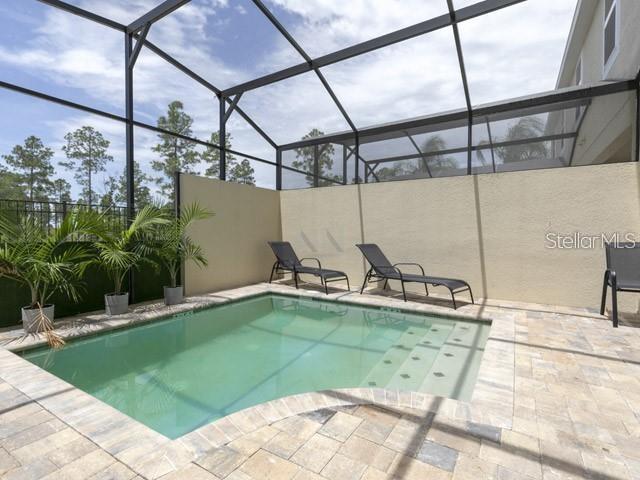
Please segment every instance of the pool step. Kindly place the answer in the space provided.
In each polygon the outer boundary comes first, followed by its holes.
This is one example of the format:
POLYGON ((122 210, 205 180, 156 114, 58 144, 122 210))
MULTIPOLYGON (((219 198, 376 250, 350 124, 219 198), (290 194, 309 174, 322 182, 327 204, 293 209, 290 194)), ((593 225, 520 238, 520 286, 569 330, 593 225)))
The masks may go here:
POLYGON ((453 330, 453 325, 435 322, 428 331, 427 330, 411 351, 405 360, 397 369, 387 383, 387 388, 392 389, 397 389, 405 391, 420 391, 423 384, 434 363, 439 358, 442 346, 447 340, 453 330))
POLYGON ((399 336, 394 342, 393 346, 387 350, 377 364, 371 370, 363 382, 361 386, 378 387, 385 387, 396 372, 399 367, 404 363, 415 347, 429 330, 431 325, 417 326, 412 325, 399 336))
POLYGON ((481 358, 488 331, 479 324, 467 323, 458 323, 445 343, 419 388, 420 391, 427 391, 434 394, 466 400, 470 399, 481 358))
POLYGON ((411 389, 414 385, 416 389, 422 382, 432 362, 429 352, 433 351, 437 353, 437 349, 446 339, 452 329, 452 325, 435 322, 431 324, 419 325, 411 325, 397 340, 372 369, 363 382, 362 386, 411 389))

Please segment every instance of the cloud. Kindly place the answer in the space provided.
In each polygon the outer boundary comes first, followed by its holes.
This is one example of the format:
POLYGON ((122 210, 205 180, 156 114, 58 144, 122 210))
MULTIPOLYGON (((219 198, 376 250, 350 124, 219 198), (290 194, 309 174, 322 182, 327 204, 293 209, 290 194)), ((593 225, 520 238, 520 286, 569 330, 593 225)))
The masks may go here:
POLYGON ((487 15, 461 23, 459 28, 473 103, 477 104, 496 101, 554 89, 558 74, 575 7, 575 1, 538 0, 534 2, 523 2, 487 15))
POLYGON ((24 34, 30 40, 23 46, 17 41, 0 46, 0 63, 25 71, 38 78, 59 86, 73 88, 87 95, 121 107, 124 93, 124 61, 122 50, 124 44, 122 35, 112 30, 94 23, 49 7, 45 7, 41 25, 34 26, 29 24, 24 34))
POLYGON ((347 3, 337 0, 270 0, 270 4, 283 9, 294 16, 297 21, 288 23, 296 38, 313 57, 317 56, 397 30, 448 12, 446 1, 402 0, 373 1, 367 0, 352 0, 347 3))
POLYGON ((327 79, 334 89, 336 94, 359 127, 394 121, 417 116, 441 112, 465 106, 465 99, 452 30, 447 28, 426 35, 332 65, 323 69, 327 79))
MULTIPOLYGON (((358 126, 387 122, 465 106, 452 31, 448 28, 322 69, 336 94, 358 126)), ((539 0, 516 5, 459 25, 473 104, 496 100, 553 88, 576 0, 565 1, 539 0)), ((27 72, 68 94, 74 92, 121 112, 124 104, 124 81, 123 34, 44 5, 38 21, 15 8, 11 18, 30 40, 0 45, 1 67, 27 72)), ((149 38, 212 83, 228 86, 262 75, 277 66, 299 63, 300 59, 278 32, 266 24, 233 32, 239 37, 227 38, 230 22, 256 14, 254 5, 220 0, 194 0, 153 25, 149 38), (250 45, 254 39, 257 48, 266 48, 256 58, 244 57, 239 45, 250 45)), ((446 1, 400 0, 368 1, 310 0, 268 0, 270 7, 312 57, 363 41, 447 12, 446 1)), ((312 72, 244 94, 239 105, 280 144, 295 141, 316 126, 326 132, 348 130, 348 125, 316 77, 312 72)), ((194 134, 205 139, 218 128, 218 103, 212 93, 144 48, 134 71, 136 118, 152 124, 172 100, 180 99, 194 119, 194 134)), ((127 24, 159 3, 153 0, 76 0, 71 3, 127 24)), ((273 160, 274 150, 234 113, 228 127, 234 138, 234 148, 273 160)), ((141 157, 148 164, 150 142, 155 141, 155 133, 139 134, 141 157)))

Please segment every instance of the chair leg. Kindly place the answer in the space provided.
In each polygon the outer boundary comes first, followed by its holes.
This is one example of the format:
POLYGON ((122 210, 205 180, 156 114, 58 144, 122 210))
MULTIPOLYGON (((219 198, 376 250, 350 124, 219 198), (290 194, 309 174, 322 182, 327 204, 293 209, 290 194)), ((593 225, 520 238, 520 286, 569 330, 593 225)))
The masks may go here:
POLYGON ((607 291, 609 275, 609 271, 605 271, 603 283, 602 294, 600 313, 601 315, 605 315, 606 301, 607 291))
POLYGON ((407 300, 405 288, 404 283, 402 280, 401 283, 402 289, 404 301, 406 302, 407 300))
POLYGON ((611 280, 612 296, 612 307, 613 325, 614 329, 618 327, 618 317, 617 294, 617 280, 615 272, 610 275, 611 280))
POLYGON ((468 288, 472 304, 475 304, 474 299, 472 292, 471 287, 468 288))
POLYGON ((347 282, 348 291, 350 291, 350 286, 348 277, 345 277, 345 278, 347 282))
POLYGON ((426 296, 429 296, 428 286, 427 283, 424 283, 425 290, 426 292, 426 296))
POLYGON ((270 277, 269 282, 270 283, 272 283, 273 276, 276 270, 277 264, 277 262, 275 262, 272 268, 270 277))
POLYGON ((365 287, 368 281, 370 276, 371 270, 369 270, 365 276, 360 292, 360 294, 362 294, 365 287))
POLYGON ((455 298, 455 295, 453 291, 451 289, 450 291, 452 299, 453 305, 454 310, 457 310, 457 306, 455 298))
POLYGON ((298 275, 295 271, 293 274, 293 275, 295 283, 296 289, 298 289, 299 288, 298 283, 298 275))
POLYGON ((388 279, 385 279, 385 281, 383 285, 383 291, 387 289, 388 283, 388 279))
POLYGON ((325 281, 323 281, 324 286, 325 290, 325 294, 328 295, 328 289, 327 282, 325 281))

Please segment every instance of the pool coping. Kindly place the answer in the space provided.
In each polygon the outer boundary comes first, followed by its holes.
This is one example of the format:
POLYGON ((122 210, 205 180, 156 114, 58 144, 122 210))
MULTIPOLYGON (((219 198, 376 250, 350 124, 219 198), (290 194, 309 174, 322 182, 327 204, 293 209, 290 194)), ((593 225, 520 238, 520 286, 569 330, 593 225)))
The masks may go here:
POLYGON ((297 290, 285 285, 262 283, 207 295, 190 297, 185 304, 169 307, 158 304, 144 305, 117 319, 101 314, 67 319, 69 330, 61 330, 65 339, 90 335, 167 318, 175 314, 221 305, 270 293, 305 298, 325 299, 330 301, 410 313, 427 314, 470 321, 492 322, 471 400, 467 402, 421 393, 377 388, 353 388, 304 393, 277 399, 242 410, 203 426, 174 440, 170 439, 26 360, 12 351, 40 347, 44 339, 31 336, 20 342, 12 337, 0 347, 0 377, 138 473, 148 478, 154 479, 184 466, 210 451, 264 426, 293 415, 325 408, 350 405, 371 404, 429 411, 452 418, 506 428, 512 427, 515 380, 515 350, 512 343, 503 340, 514 340, 516 312, 502 312, 491 307, 466 305, 455 311, 448 307, 409 301, 405 303, 385 296, 359 295, 342 291, 325 294, 316 290, 304 288, 297 290))

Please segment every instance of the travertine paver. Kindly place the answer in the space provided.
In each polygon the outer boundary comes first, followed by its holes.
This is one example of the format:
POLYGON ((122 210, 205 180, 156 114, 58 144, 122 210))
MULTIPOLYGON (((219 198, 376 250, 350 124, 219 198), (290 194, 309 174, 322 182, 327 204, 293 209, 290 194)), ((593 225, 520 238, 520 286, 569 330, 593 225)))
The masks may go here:
POLYGON ((169 474, 168 474, 163 477, 162 476, 163 480, 180 480, 184 479, 193 480, 216 480, 218 477, 201 467, 194 464, 190 464, 186 467, 169 474))
POLYGON ((347 439, 338 452, 346 456, 372 466, 383 471, 387 470, 395 458, 396 452, 375 443, 365 438, 361 437, 356 434, 347 439))
POLYGON ((229 447, 224 446, 218 449, 198 460, 199 465, 209 471, 221 478, 225 478, 227 476, 246 461, 247 457, 229 447))
POLYGON ((320 430, 320 433, 336 440, 344 442, 349 437, 362 421, 361 419, 342 412, 338 412, 330 418, 323 426, 320 430))
POLYGON ((444 470, 451 472, 454 470, 458 456, 458 451, 456 450, 429 440, 425 440, 416 455, 417 459, 423 462, 444 470))
POLYGON ((256 480, 264 479, 283 480, 293 479, 301 468, 297 465, 263 450, 259 450, 239 468, 241 472, 256 480))
POLYGON ((291 458, 293 462, 311 471, 318 473, 323 469, 340 447, 340 442, 322 435, 319 432, 309 439, 291 458))
MULTIPOLYGON (((455 313, 438 305, 410 302, 405 304, 378 294, 374 296, 349 295, 347 300, 386 306, 393 305, 425 312, 487 317, 494 320, 471 402, 461 402, 419 394, 375 389, 353 389, 288 397, 220 420, 172 442, 0 348, 0 477, 10 479, 136 479, 255 480, 268 478, 301 480, 490 479, 640 479, 640 330, 626 325, 616 330, 597 315, 585 310, 491 301, 481 306, 463 306, 455 313)), ((253 286, 219 295, 223 300, 273 289, 287 292, 286 286, 253 286)), ((140 316, 144 321, 159 316, 163 310, 145 306, 140 316)), ((12 346, 18 340, 11 334, 0 334, 12 346)), ((80 329, 91 332, 100 327, 95 323, 80 329)), ((317 292, 300 290, 300 294, 317 296, 317 292)), ((337 299, 343 294, 336 291, 331 297, 337 299)))
POLYGON ((321 473, 324 477, 331 479, 351 478, 355 479, 359 479, 366 469, 368 464, 353 459, 339 453, 335 455, 323 469, 321 473))

